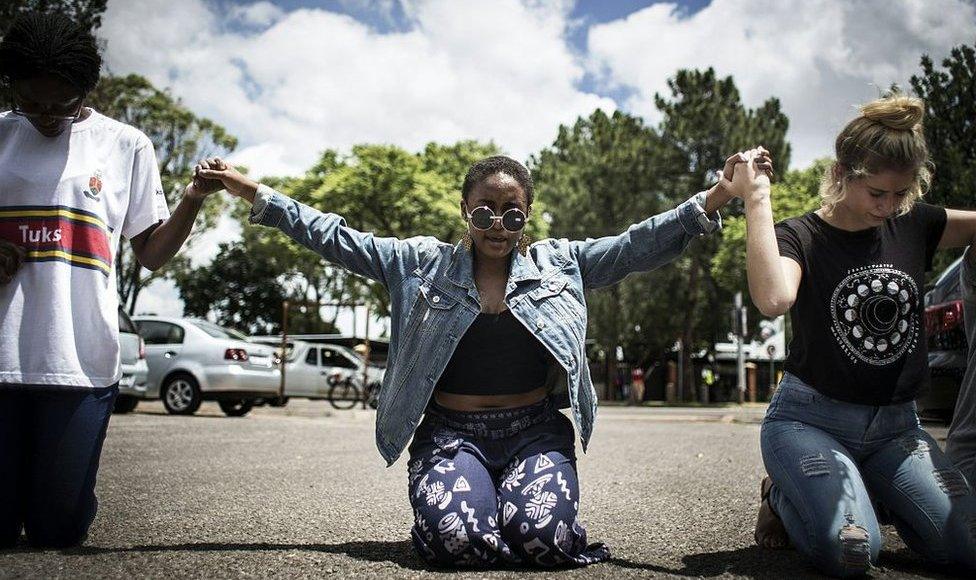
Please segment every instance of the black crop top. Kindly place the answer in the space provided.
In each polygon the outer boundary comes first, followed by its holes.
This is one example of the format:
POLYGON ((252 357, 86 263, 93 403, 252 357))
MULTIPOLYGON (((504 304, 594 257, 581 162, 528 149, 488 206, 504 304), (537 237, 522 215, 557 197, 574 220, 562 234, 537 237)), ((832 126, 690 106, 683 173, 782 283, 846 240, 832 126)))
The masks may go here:
POLYGON ((461 338, 448 364, 437 383, 436 389, 446 393, 470 395, 507 395, 525 393, 545 385, 551 357, 545 347, 508 309, 498 314, 480 313, 461 338))

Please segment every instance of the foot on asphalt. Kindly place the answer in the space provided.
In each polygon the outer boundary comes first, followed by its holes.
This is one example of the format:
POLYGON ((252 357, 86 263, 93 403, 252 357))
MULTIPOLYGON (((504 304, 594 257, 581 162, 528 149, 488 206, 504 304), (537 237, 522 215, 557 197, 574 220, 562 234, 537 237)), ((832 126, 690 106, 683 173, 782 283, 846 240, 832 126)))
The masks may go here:
POLYGON ((772 481, 768 475, 761 482, 761 502, 754 534, 755 543, 763 548, 779 550, 788 548, 790 543, 788 535, 782 521, 772 508, 769 497, 772 486, 772 481))

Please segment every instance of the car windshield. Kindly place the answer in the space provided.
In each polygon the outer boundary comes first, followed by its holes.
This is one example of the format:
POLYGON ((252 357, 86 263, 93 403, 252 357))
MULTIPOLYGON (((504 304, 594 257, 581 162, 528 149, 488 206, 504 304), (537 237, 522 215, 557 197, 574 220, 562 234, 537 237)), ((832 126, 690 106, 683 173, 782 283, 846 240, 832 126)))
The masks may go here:
POLYGON ((138 334, 138 330, 121 306, 118 309, 118 323, 120 332, 138 334))
POLYGON ((250 342, 250 338, 242 333, 235 330, 221 327, 215 324, 204 321, 195 320, 191 322, 197 327, 209 335, 216 338, 228 338, 250 342))
POLYGON ((941 286, 951 279, 952 283, 959 277, 959 268, 963 258, 961 256, 942 272, 935 283, 935 286, 941 286))

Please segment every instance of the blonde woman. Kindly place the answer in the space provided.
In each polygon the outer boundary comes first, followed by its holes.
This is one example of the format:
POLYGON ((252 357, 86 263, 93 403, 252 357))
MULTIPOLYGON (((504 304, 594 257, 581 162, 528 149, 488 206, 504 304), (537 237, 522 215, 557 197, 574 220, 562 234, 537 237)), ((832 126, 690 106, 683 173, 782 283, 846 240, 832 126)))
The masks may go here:
POLYGON ((874 504, 883 505, 907 545, 934 563, 976 570, 976 499, 965 478, 945 456, 934 439, 919 426, 914 399, 928 384, 926 341, 922 327, 924 278, 937 248, 965 246, 976 240, 976 212, 948 210, 919 202, 931 178, 929 157, 922 129, 924 102, 898 94, 867 103, 836 139, 836 160, 825 176, 820 210, 773 225, 768 179, 748 180, 755 168, 744 164, 733 194, 744 199, 747 223, 747 273, 752 300, 763 314, 776 317, 789 311, 795 331, 785 366, 786 373, 769 406, 761 431, 762 455, 769 477, 764 481, 756 541, 767 547, 782 547, 789 541, 824 573, 840 576, 863 574, 876 563, 882 541, 874 504))

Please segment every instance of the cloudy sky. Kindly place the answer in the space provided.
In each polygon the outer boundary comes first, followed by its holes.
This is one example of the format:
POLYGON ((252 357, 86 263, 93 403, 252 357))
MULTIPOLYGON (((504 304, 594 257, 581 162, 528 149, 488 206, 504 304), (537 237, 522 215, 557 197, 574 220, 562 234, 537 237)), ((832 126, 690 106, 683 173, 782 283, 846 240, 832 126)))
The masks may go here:
MULTIPOLYGON (((720 75, 733 75, 747 106, 755 106, 771 96, 779 97, 789 118, 794 168, 829 153, 832 138, 860 104, 894 82, 906 86, 924 52, 941 61, 953 45, 976 42, 976 4, 971 0, 784 0, 763 3, 743 0, 605 0, 289 0, 249 2, 214 0, 110 0, 99 34, 107 41, 106 62, 112 74, 139 73, 170 89, 194 111, 216 120, 241 139, 233 159, 260 175, 302 173, 325 147, 343 149, 360 142, 394 143, 415 151, 428 141, 493 140, 514 157, 524 158, 553 141, 558 126, 596 109, 628 111, 658 123, 652 96, 666 90, 666 81, 678 68, 714 67, 720 75)), ((142 296, 137 311, 180 312, 174 289, 159 283, 142 296)), ((223 224, 211 242, 236 236, 234 225, 223 224)), ((192 256, 205 262, 214 251, 199 247, 192 256)))

